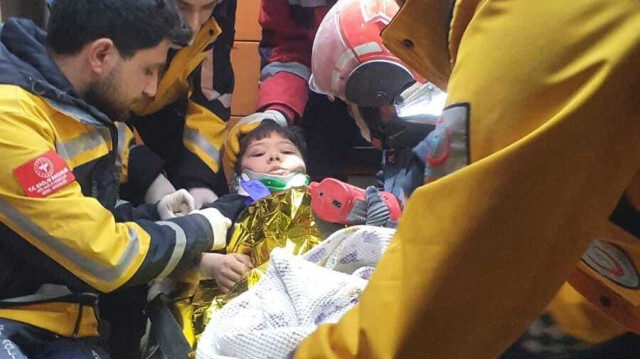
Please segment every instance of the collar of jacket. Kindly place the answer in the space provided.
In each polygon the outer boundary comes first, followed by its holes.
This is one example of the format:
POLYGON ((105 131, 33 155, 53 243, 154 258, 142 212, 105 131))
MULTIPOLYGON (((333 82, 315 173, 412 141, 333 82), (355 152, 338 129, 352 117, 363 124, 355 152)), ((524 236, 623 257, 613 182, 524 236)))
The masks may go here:
POLYGON ((388 27, 384 30, 382 35, 385 46, 428 81, 446 92, 447 83, 456 59, 459 42, 481 0, 408 0, 388 27))
POLYGON ((103 113, 79 98, 69 82, 46 51, 45 42, 46 33, 29 20, 17 18, 10 18, 2 27, 0 31, 0 84, 13 85, 18 86, 31 93, 45 99, 53 106, 71 115, 78 120, 96 126, 110 126, 114 123, 103 113))
MULTIPOLYGON (((226 19, 230 13, 230 10, 236 10, 234 9, 229 9, 230 3, 229 1, 221 0, 219 0, 215 6, 214 11, 213 9, 212 17, 216 19, 226 19)), ((231 14, 235 14, 235 11, 231 11, 231 14)))
POLYGON ((200 65, 205 58, 208 51, 212 51, 211 47, 213 43, 221 33, 221 30, 214 18, 210 18, 201 28, 190 45, 179 49, 171 59, 168 68, 162 76, 157 89, 156 95, 151 102, 144 104, 136 104, 132 109, 137 116, 145 116, 156 112, 182 97, 187 96, 190 88, 189 77, 200 65))

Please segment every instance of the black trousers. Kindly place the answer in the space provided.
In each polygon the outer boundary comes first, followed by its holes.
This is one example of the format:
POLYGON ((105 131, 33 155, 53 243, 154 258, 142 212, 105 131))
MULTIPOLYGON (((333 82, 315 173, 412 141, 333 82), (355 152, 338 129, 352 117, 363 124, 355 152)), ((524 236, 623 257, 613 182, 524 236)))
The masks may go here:
POLYGON ((144 312, 148 290, 148 286, 143 285, 141 286, 133 287, 101 296, 99 304, 101 324, 101 334, 104 346, 109 352, 113 358, 122 359, 139 359, 141 355, 140 352, 140 341, 146 329, 147 318, 144 312))

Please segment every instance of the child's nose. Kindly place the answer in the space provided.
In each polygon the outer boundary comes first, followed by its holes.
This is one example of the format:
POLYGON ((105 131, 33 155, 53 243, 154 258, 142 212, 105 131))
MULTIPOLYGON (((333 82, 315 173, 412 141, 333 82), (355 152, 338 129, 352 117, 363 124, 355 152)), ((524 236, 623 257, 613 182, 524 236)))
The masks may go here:
POLYGON ((282 160, 280 158, 280 154, 278 153, 274 153, 272 154, 271 154, 269 158, 269 162, 278 161, 282 160))

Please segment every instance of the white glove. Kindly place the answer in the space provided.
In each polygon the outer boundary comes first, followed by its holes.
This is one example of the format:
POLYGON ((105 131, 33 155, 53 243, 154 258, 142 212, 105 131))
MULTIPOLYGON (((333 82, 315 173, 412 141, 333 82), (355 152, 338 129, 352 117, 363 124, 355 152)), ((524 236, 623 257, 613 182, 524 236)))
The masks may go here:
POLYGON ((266 119, 273 120, 281 126, 286 127, 288 123, 285 116, 280 112, 276 110, 267 110, 263 112, 257 112, 250 115, 244 117, 240 120, 236 126, 241 126, 247 124, 256 122, 260 122, 266 119))
POLYGON ((162 199, 166 196, 175 192, 176 190, 169 180, 162 174, 159 174, 151 184, 147 190, 145 194, 145 203, 156 203, 162 199))
POLYGON ((227 231, 230 227, 232 223, 230 219, 221 214, 217 209, 213 208, 208 208, 200 210, 195 210, 189 214, 199 214, 205 217, 208 221, 212 229, 214 237, 213 245, 212 250, 216 250, 224 248, 226 244, 227 231))
POLYGON ((162 220, 173 218, 186 215, 193 211, 195 207, 194 205, 195 201, 191 194, 187 190, 181 189, 173 193, 165 196, 164 196, 157 205, 158 214, 162 220))

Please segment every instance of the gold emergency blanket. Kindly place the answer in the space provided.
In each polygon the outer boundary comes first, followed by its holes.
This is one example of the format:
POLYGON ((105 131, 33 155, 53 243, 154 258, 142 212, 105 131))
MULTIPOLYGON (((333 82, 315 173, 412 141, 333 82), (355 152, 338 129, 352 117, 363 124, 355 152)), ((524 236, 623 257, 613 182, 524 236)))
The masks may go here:
POLYGON ((239 219, 235 222, 231 239, 227 247, 227 253, 243 253, 250 257, 254 267, 244 279, 239 282, 225 295, 217 287, 214 280, 201 281, 194 297, 192 321, 196 336, 202 333, 209 320, 211 311, 219 309, 228 301, 257 283, 266 271, 270 253, 275 248, 284 248, 291 254, 300 255, 317 245, 322 239, 311 210, 311 197, 306 187, 299 187, 276 193, 253 203, 240 215, 239 219))

